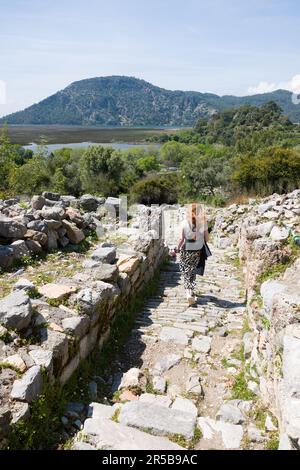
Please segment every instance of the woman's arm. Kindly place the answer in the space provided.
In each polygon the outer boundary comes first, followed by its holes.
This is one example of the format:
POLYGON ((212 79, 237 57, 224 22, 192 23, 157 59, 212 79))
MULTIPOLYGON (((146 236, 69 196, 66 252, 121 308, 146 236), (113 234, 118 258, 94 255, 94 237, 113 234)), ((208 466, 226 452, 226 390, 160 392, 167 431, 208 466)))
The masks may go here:
POLYGON ((205 217, 204 233, 204 239, 206 243, 210 240, 209 239, 208 224, 206 219, 205 217))
POLYGON ((184 242, 184 232, 182 229, 182 233, 181 238, 178 245, 177 250, 179 252, 184 242))

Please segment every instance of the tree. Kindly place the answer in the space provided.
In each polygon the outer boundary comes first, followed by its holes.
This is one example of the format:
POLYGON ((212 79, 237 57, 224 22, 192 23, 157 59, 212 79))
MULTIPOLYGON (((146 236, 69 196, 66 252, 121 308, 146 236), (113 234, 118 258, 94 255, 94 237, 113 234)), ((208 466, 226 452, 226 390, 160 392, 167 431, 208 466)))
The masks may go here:
POLYGON ((52 189, 61 193, 79 196, 82 191, 80 177, 80 170, 79 163, 81 154, 73 149, 63 148, 54 152, 54 154, 49 155, 47 161, 47 167, 50 175, 54 175, 51 178, 51 187, 52 189))
POLYGON ((83 153, 80 159, 80 177, 83 189, 85 191, 95 194, 101 194, 105 196, 118 194, 120 190, 120 186, 121 174, 124 168, 124 163, 119 152, 110 147, 96 146, 91 146, 83 153))
POLYGON ((150 156, 145 156, 140 158, 136 161, 136 165, 137 169, 142 173, 140 174, 145 174, 152 171, 157 171, 161 168, 158 161, 157 156, 153 155, 148 155, 150 156))
POLYGON ((240 188, 247 191, 254 191, 262 195, 269 194, 273 192, 287 192, 299 187, 300 179, 300 152, 296 150, 288 149, 280 147, 268 147, 260 150, 254 155, 248 154, 240 155, 234 160, 235 170, 233 176, 234 183, 240 188))
POLYGON ((150 176, 138 182, 133 186, 132 191, 132 198, 133 202, 137 202, 143 204, 149 205, 154 204, 172 204, 176 203, 178 198, 179 192, 178 188, 179 188, 178 176, 175 174, 167 174, 169 175, 150 176))
POLYGON ((16 194, 28 194, 26 195, 38 194, 44 190, 49 189, 50 183, 50 176, 47 169, 46 159, 42 155, 38 153, 33 156, 33 158, 23 165, 18 167, 16 165, 13 169, 10 175, 9 181, 10 185, 14 190, 16 194))
POLYGON ((230 166, 230 160, 227 149, 223 150, 214 150, 209 148, 203 153, 203 147, 198 154, 185 158, 180 167, 182 182, 182 189, 185 196, 197 197, 209 194, 213 196, 215 195, 215 190, 220 187, 224 187, 228 186, 230 166))
POLYGON ((62 194, 66 194, 67 181, 67 177, 66 177, 62 168, 61 167, 57 167, 59 168, 56 168, 51 184, 53 188, 54 191, 59 193, 62 194))
POLYGON ((10 187, 9 182, 11 174, 14 169, 15 165, 15 161, 18 157, 17 151, 16 151, 15 147, 11 144, 9 139, 8 134, 7 126, 4 126, 1 131, 0 138, 0 198, 5 196, 10 192, 10 187))
POLYGON ((189 148, 185 144, 173 141, 169 141, 162 146, 160 152, 160 159, 163 164, 171 166, 172 165, 176 166, 180 164, 180 163, 189 152, 189 148))

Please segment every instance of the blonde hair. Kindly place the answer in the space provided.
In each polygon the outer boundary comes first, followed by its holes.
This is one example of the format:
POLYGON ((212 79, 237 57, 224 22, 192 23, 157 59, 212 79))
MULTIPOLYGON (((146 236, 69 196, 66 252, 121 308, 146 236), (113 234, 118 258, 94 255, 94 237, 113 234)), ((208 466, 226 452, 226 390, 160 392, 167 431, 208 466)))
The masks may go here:
POLYGON ((193 203, 188 205, 186 213, 186 217, 189 223, 193 226, 195 226, 199 228, 203 227, 206 223, 207 221, 205 211, 203 206, 199 203, 193 203))

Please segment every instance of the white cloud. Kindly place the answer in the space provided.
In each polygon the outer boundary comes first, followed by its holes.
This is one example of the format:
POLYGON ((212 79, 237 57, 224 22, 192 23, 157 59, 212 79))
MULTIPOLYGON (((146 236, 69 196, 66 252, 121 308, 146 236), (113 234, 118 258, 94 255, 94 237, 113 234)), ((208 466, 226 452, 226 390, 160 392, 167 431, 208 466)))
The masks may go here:
POLYGON ((295 75, 290 82, 290 89, 293 93, 298 94, 300 94, 300 74, 296 75, 295 75))
POLYGON ((261 81, 258 85, 249 87, 248 90, 248 94, 251 95, 265 93, 272 92, 279 89, 284 89, 292 92, 296 95, 300 94, 300 74, 294 76, 291 80, 285 82, 281 82, 273 83, 265 81, 261 81))
POLYGON ((261 81, 258 85, 249 87, 248 90, 248 94, 252 95, 256 94, 260 94, 265 93, 272 92, 278 89, 275 83, 271 83, 263 81, 261 81))

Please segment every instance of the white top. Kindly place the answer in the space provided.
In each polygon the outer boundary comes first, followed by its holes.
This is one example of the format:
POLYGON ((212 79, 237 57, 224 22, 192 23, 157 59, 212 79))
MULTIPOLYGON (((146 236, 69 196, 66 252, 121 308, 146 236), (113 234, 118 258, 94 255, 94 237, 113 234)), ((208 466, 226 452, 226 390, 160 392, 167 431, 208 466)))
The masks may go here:
POLYGON ((186 244, 186 249, 189 250, 199 250, 203 247, 204 243, 204 232, 208 230, 208 226, 206 221, 205 224, 201 226, 196 228, 196 231, 193 231, 191 226, 188 220, 186 218, 182 223, 181 227, 185 240, 190 240, 194 238, 196 233, 196 241, 191 243, 187 241, 186 244))

